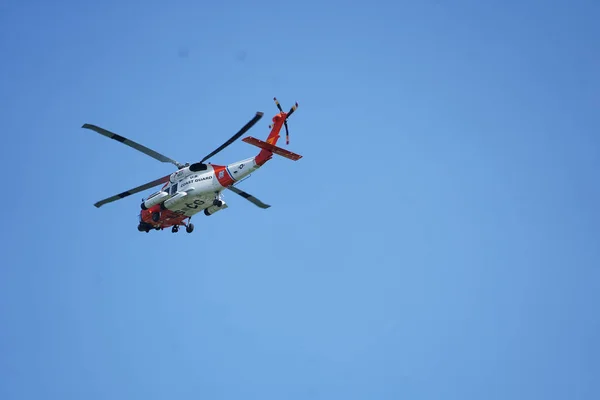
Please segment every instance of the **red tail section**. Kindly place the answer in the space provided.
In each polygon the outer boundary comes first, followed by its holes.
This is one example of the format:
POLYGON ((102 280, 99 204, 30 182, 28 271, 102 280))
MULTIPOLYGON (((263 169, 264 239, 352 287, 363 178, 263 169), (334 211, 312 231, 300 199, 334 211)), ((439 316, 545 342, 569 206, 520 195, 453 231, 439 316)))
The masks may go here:
MULTIPOLYGON (((272 118, 273 123, 272 128, 265 142, 275 147, 280 137, 280 131, 287 117, 286 113, 282 112, 272 118)), ((259 153, 256 158, 256 163, 259 165, 263 165, 267 161, 272 158, 273 152, 269 149, 263 147, 259 153)), ((249 143, 255 145, 255 143, 249 143)), ((245 141, 246 138, 242 140, 245 141)))
POLYGON ((288 151, 276 146, 277 142, 280 137, 280 132, 283 126, 286 130, 286 141, 289 145, 289 134, 287 120, 295 111, 298 106, 297 101, 287 114, 282 110, 281 106, 276 98, 273 98, 280 112, 273 117, 273 123, 270 127, 271 131, 265 142, 252 137, 248 137, 242 140, 261 148, 260 153, 256 156, 255 160, 258 165, 262 165, 271 158, 274 153, 293 160, 299 160, 302 156, 288 151))
POLYGON ((278 113, 280 114, 275 115, 272 119, 273 123, 271 131, 267 138, 266 142, 275 146, 280 136, 279 134, 281 129, 282 128, 287 116, 287 114, 283 112, 278 113))

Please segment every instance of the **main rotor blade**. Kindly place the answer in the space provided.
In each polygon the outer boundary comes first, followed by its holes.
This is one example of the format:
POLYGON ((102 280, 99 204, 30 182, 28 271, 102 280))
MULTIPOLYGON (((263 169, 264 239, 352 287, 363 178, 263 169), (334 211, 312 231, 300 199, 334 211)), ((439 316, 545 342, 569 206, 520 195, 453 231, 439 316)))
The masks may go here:
POLYGON ((257 206, 264 209, 271 207, 270 205, 264 203, 258 199, 251 195, 233 186, 229 186, 226 188, 241 196, 248 200, 257 206))
POLYGON ((169 182, 170 174, 160 178, 137 187, 121 193, 105 199, 95 203, 94 206, 98 208, 105 204, 118 200, 131 195, 153 187, 163 183, 169 182))
POLYGON ((159 153, 140 144, 117 134, 95 125, 85 123, 82 127, 83 128, 92 130, 102 135, 122 143, 143 153, 159 161, 163 162, 167 162, 171 163, 175 165, 179 168, 182 168, 184 165, 174 160, 159 153))
POLYGON ((204 157, 199 163, 202 163, 222 150, 231 144, 250 129, 254 125, 262 118, 263 114, 262 112, 257 112, 255 116, 239 131, 234 135, 226 142, 218 148, 211 153, 204 157))

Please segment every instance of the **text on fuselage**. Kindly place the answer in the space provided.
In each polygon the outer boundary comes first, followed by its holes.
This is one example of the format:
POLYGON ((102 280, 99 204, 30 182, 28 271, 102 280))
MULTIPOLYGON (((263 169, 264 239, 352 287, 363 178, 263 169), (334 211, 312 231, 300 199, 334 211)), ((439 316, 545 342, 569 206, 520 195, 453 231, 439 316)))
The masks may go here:
POLYGON ((203 178, 190 179, 180 184, 181 187, 186 186, 192 183, 196 183, 202 181, 212 179, 212 175, 208 175, 210 176, 201 177, 203 178))

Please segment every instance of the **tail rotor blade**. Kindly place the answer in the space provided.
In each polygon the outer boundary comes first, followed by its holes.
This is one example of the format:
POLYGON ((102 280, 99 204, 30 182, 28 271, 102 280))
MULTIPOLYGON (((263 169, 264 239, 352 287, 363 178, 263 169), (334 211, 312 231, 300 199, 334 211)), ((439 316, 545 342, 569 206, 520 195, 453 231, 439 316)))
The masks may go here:
POLYGON ((287 121, 288 120, 284 121, 284 125, 286 132, 286 144, 289 145, 289 133, 287 121))
POLYGON ((286 120, 288 118, 295 112, 299 105, 297 101, 294 105, 287 114, 286 120))
POLYGON ((281 106, 276 97, 272 98, 274 99, 274 101, 280 112, 283 112, 283 110, 281 106))
POLYGON ((297 101, 287 114, 286 119, 284 122, 284 124, 286 131, 286 144, 289 145, 289 132, 287 123, 287 119, 293 114, 298 107, 298 104, 297 101))
MULTIPOLYGON (((286 131, 286 144, 289 145, 289 130, 287 122, 287 120, 295 111, 298 107, 298 102, 295 102, 295 103, 287 114, 284 122, 284 126, 286 131)), ((279 102, 275 96, 274 98, 273 98, 279 111, 283 113, 283 110, 279 102)), ((273 127, 270 124, 269 128, 273 127)))

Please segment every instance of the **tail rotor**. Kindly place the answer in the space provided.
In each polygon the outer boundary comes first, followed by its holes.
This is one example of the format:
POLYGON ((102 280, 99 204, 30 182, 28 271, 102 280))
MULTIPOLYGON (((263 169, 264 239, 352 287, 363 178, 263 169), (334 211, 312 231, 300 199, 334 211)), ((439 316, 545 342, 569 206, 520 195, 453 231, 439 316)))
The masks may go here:
MULTIPOLYGON (((295 103, 291 108, 289 112, 287 113, 286 118, 284 122, 284 126, 286 131, 286 144, 289 145, 289 131, 287 123, 287 119, 293 114, 298 107, 298 103, 296 101, 295 103)), ((279 102, 276 97, 273 97, 274 101, 276 105, 280 112, 284 112, 279 102)), ((270 128, 272 127, 270 124, 270 128)))
POLYGON ((275 96, 273 99, 279 111, 280 112, 273 117, 273 124, 269 125, 270 132, 265 141, 250 136, 241 140, 258 147, 262 149, 256 158, 257 165, 262 165, 271 158, 274 153, 285 158, 296 161, 303 157, 298 154, 289 151, 277 146, 277 143, 280 137, 281 129, 284 125, 286 132, 286 144, 289 144, 289 130, 287 120, 298 108, 298 102, 295 103, 288 112, 284 112, 279 102, 275 96))

